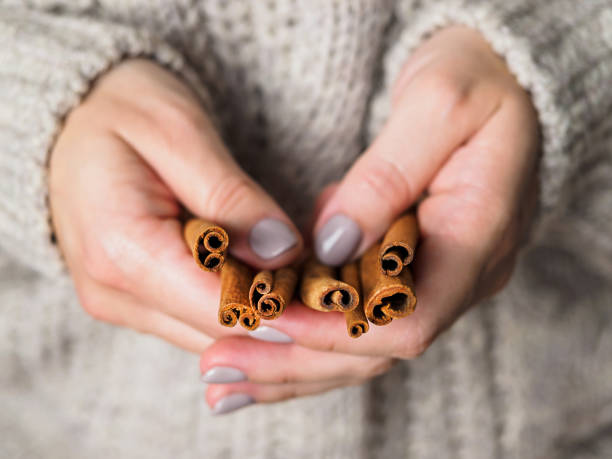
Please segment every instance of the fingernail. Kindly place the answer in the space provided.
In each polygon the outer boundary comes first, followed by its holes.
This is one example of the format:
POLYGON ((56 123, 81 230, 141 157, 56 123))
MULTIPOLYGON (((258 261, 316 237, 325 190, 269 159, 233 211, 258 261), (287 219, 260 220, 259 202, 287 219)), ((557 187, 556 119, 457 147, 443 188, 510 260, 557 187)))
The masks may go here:
POLYGON ((315 241, 315 249, 317 256, 322 263, 332 266, 338 266, 344 263, 352 256, 360 241, 362 236, 361 230, 358 224, 353 220, 347 216, 342 214, 338 214, 330 218, 316 236, 315 241))
POLYGON ((253 251, 261 258, 266 260, 274 258, 289 250, 297 244, 298 240, 292 229, 286 223, 274 218, 264 218, 254 225, 250 232, 249 239, 249 243, 253 251))
POLYGON ((259 340, 278 343, 292 343, 293 339, 286 334, 280 331, 270 327, 266 326, 260 326, 255 330, 249 332, 249 335, 254 338, 259 340))
POLYGON ((210 369, 202 375, 201 380, 206 383, 214 383, 219 384, 236 382, 245 381, 248 377, 240 370, 235 368, 223 366, 217 366, 210 369))
POLYGON ((212 410, 212 414, 217 415, 228 413, 239 409, 254 403, 254 399, 250 396, 246 394, 240 393, 235 393, 227 396, 219 400, 214 406, 212 410))

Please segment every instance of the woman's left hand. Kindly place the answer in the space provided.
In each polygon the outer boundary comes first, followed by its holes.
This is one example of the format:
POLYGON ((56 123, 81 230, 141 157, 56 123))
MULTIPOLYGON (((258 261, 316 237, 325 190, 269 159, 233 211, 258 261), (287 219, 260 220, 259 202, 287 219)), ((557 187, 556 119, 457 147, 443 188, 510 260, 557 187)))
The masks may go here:
POLYGON ((207 390, 207 401, 219 413, 249 402, 271 402, 325 391, 336 387, 359 383, 387 370, 395 359, 411 359, 418 356, 470 306, 502 289, 511 275, 516 255, 537 201, 537 162, 540 143, 537 117, 529 97, 481 35, 470 29, 457 26, 438 31, 410 57, 394 87, 392 113, 380 134, 325 201, 314 228, 317 253, 323 261, 337 265, 362 254, 365 249, 381 237, 392 221, 426 193, 417 210, 422 239, 413 265, 418 303, 414 314, 383 327, 371 326, 368 333, 355 340, 348 337, 342 313, 323 314, 297 304, 290 307, 280 319, 265 323, 264 336, 277 330, 292 338, 293 343, 271 343, 235 336, 217 341, 202 355, 201 370, 211 384, 207 390), (226 371, 217 367, 230 367, 238 371, 226 371))

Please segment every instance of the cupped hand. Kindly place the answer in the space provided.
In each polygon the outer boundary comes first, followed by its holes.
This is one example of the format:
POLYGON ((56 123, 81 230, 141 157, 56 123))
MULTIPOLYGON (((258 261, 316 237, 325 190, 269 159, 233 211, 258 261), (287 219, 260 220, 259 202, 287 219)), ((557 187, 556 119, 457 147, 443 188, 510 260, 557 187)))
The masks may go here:
POLYGON ((528 94, 521 88, 504 63, 478 32, 458 26, 439 31, 423 44, 406 63, 394 87, 391 114, 381 132, 336 188, 328 192, 314 228, 315 246, 319 259, 336 266, 356 257, 379 238, 397 216, 421 199, 416 212, 422 236, 413 266, 418 302, 415 313, 383 327, 371 326, 368 333, 355 340, 348 337, 342 314, 317 312, 295 304, 280 319, 268 325, 294 339, 290 344, 251 343, 243 353, 240 338, 221 339, 203 354, 200 370, 205 373, 216 367, 235 366, 244 374, 245 381, 209 386, 207 397, 211 406, 219 406, 220 400, 239 391, 257 402, 275 401, 298 395, 310 394, 361 381, 387 370, 395 359, 409 359, 421 355, 441 332, 451 325, 465 309, 502 288, 511 276, 515 258, 537 202, 537 162, 540 143, 537 118, 528 94))
POLYGON ((255 266, 272 268, 288 263, 301 251, 302 240, 295 227, 277 204, 236 165, 192 92, 171 73, 152 62, 136 59, 123 63, 101 78, 83 103, 70 113, 53 149, 50 160, 50 200, 54 229, 83 307, 94 318, 158 336, 189 351, 202 352, 213 338, 230 333, 243 333, 238 329, 229 330, 218 325, 219 276, 201 271, 196 265, 183 241, 180 217, 182 204, 194 214, 224 226, 229 231, 232 254, 255 266))

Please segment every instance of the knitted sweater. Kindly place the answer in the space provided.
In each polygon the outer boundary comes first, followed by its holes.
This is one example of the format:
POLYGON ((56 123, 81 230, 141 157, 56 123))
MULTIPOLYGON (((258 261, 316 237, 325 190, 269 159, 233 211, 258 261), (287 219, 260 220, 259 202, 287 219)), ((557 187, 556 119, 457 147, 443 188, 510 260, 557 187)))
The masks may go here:
POLYGON ((612 456, 612 205, 612 4, 611 0, 275 0, 257 1, 191 0, 7 0, 0 5, 0 335, 0 457, 13 458, 328 458, 606 458, 612 456), (530 245, 524 250, 511 283, 498 297, 469 311, 423 355, 362 386, 272 405, 251 407, 225 417, 211 418, 198 379, 198 358, 154 338, 94 321, 82 312, 50 234, 47 200, 47 157, 65 115, 85 96, 93 80, 127 57, 146 56, 171 69, 208 101, 229 147, 243 167, 265 187, 298 222, 308 213, 314 197, 326 183, 340 177, 377 132, 389 111, 389 89, 410 52, 437 28, 456 23, 476 27, 502 56, 521 84, 531 92, 543 131, 542 182, 542 214, 530 245))

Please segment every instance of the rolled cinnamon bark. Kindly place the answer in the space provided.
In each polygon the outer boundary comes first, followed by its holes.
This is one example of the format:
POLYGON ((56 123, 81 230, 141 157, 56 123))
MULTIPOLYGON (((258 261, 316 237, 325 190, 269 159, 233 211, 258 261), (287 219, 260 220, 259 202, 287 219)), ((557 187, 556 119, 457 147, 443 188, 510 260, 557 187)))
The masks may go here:
POLYGON ((376 325, 386 325, 395 318, 405 317, 413 312, 416 306, 416 297, 414 293, 414 284, 409 268, 405 268, 396 276, 386 276, 378 264, 380 248, 380 244, 375 244, 367 250, 360 260, 360 275, 363 292, 364 310, 367 319, 376 325))
POLYGON ((243 325, 242 317, 246 315, 245 321, 249 324, 255 321, 249 314, 250 307, 249 300, 249 290, 253 276, 250 268, 235 259, 228 256, 221 271, 221 290, 219 312, 219 321, 223 326, 234 327, 239 319, 243 325))
POLYGON ((261 271, 255 277, 251 286, 249 296, 251 305, 261 317, 268 320, 272 320, 280 317, 289 303, 293 298, 298 278, 297 268, 289 266, 277 270, 273 273, 269 271, 261 271))
POLYGON ((206 271, 219 271, 223 265, 225 258, 225 253, 229 243, 229 239, 226 231, 218 225, 196 218, 192 218, 185 223, 184 232, 184 238, 196 262, 200 268, 206 271))
POLYGON ((313 257, 306 262, 304 267, 300 289, 300 298, 305 305, 313 309, 325 312, 334 311, 346 312, 355 308, 359 301, 358 293, 355 288, 348 284, 337 279, 335 269, 320 263, 313 257))
POLYGON ((249 292, 249 298, 251 306, 256 308, 259 301, 263 295, 269 293, 272 289, 274 282, 274 274, 269 270, 264 270, 258 272, 253 279, 249 292))
MULTIPOLYGON (((369 325, 363 309, 363 301, 361 296, 355 309, 350 311, 344 312, 348 333, 350 337, 357 338, 369 330, 369 325)), ((340 271, 340 279, 344 282, 351 286, 361 295, 361 287, 359 277, 359 269, 357 261, 343 265, 340 271)))
POLYGON ((241 309, 239 319, 240 324, 246 329, 250 331, 257 329, 260 324, 261 320, 259 315, 255 309, 251 305, 247 305, 241 309))
POLYGON ((418 240, 419 233, 417 220, 414 211, 401 216, 393 223, 384 236, 379 254, 379 261, 380 267, 384 274, 391 276, 398 276, 402 270, 412 262, 416 245, 418 240))

